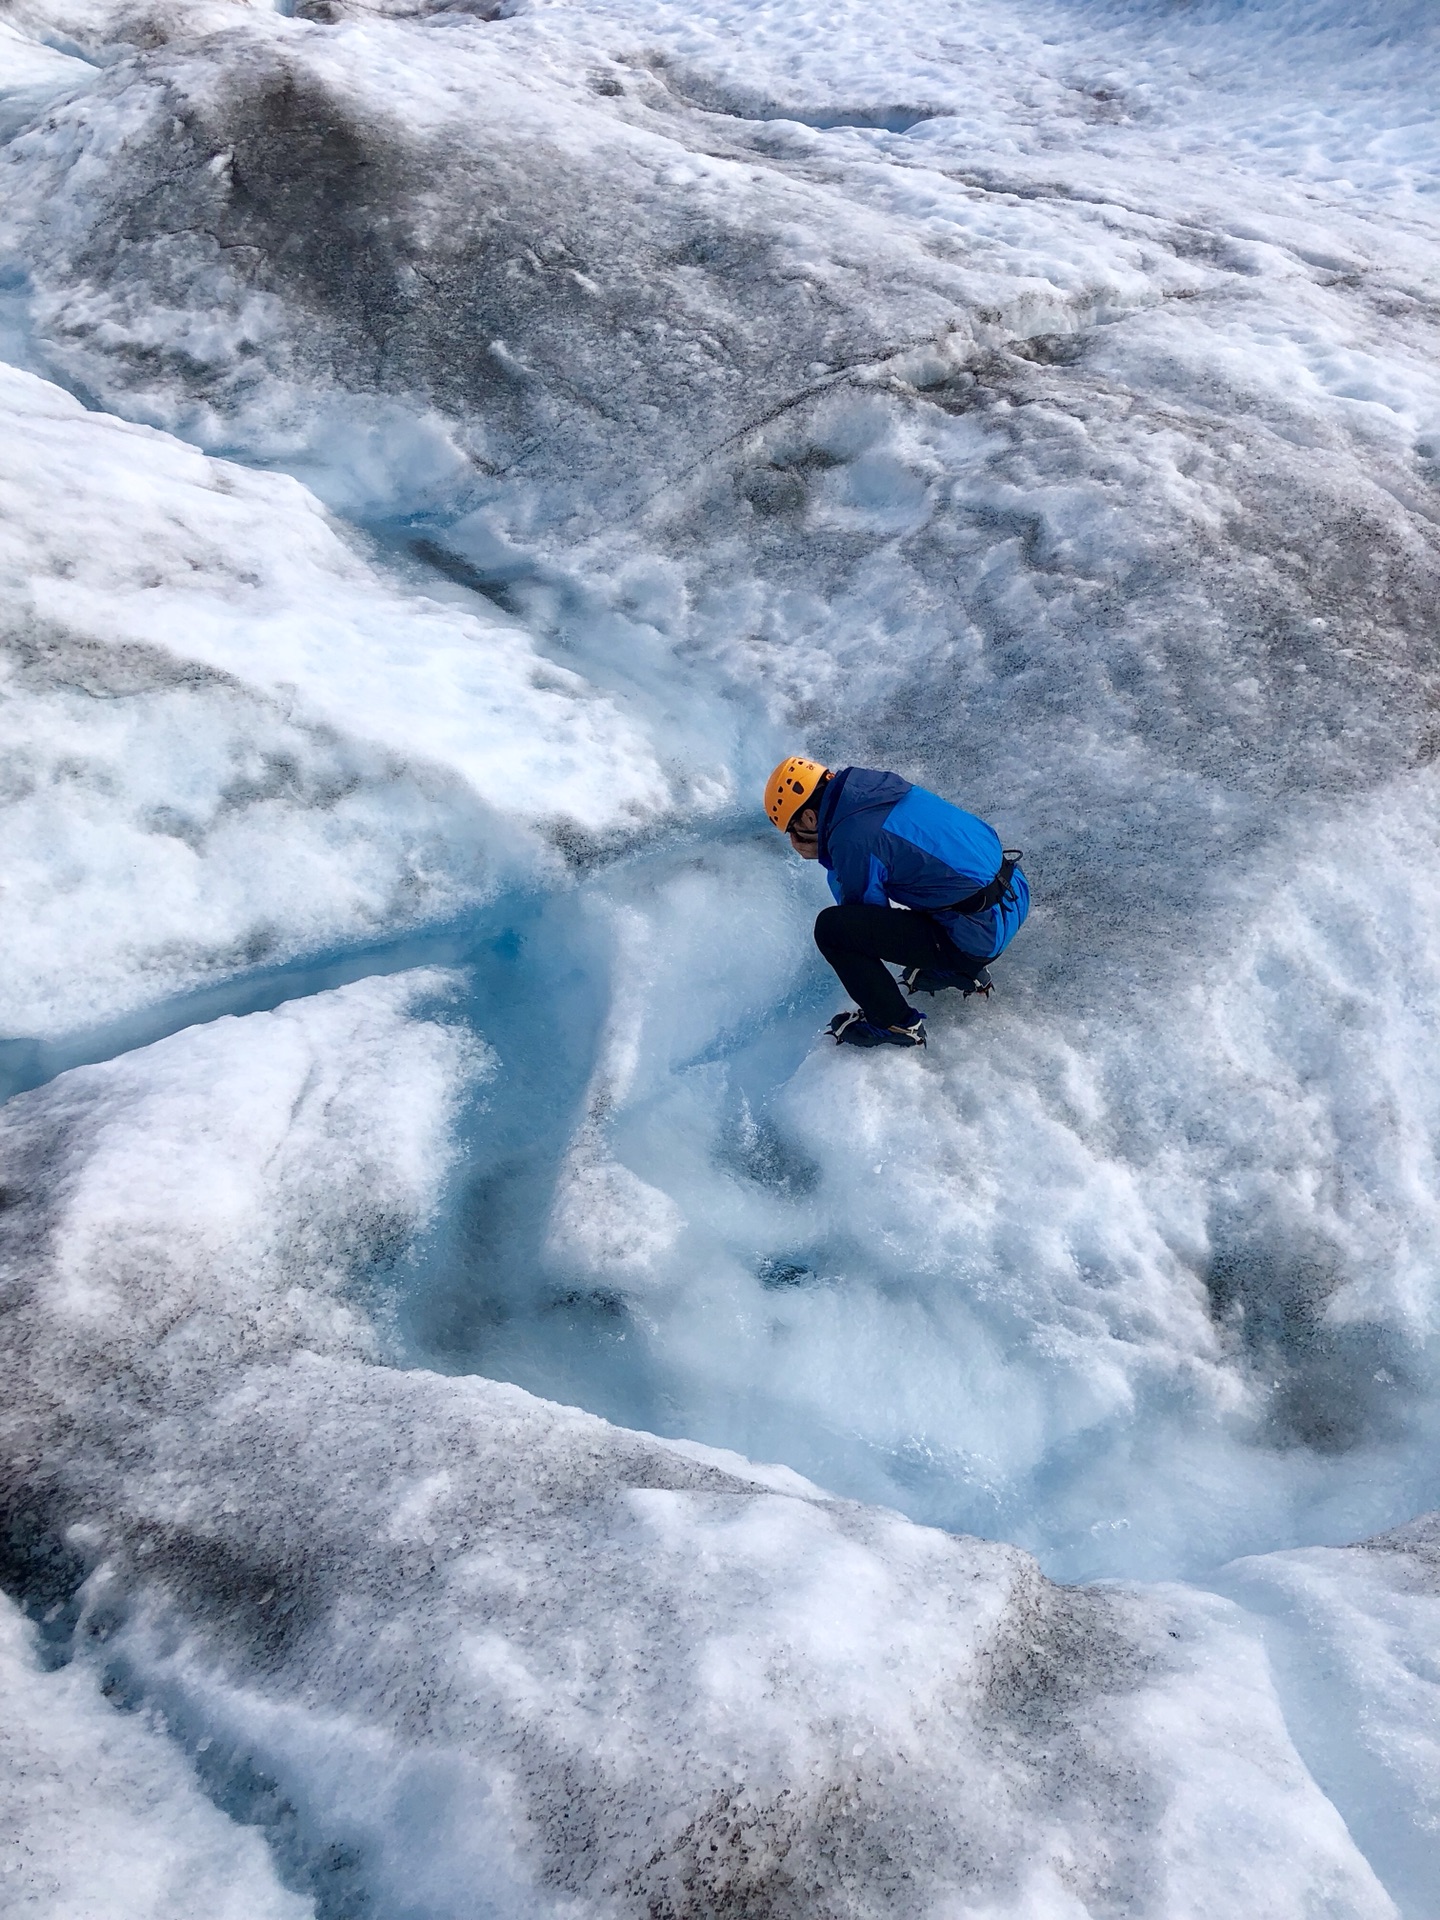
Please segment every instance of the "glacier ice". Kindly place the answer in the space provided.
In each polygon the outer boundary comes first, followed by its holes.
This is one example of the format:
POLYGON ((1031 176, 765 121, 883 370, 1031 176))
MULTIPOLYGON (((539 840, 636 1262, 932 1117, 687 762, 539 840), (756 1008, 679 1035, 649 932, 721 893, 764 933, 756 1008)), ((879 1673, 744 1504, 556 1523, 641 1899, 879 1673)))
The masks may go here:
POLYGON ((5 1120, 8 1506, 38 1541, 60 1536, 63 1561, 34 1552, 26 1568, 34 1598, 74 1614, 74 1667, 161 1711, 224 1806, 253 1819, 264 1801, 284 1808, 284 1859, 295 1882, 333 1905, 355 1881, 377 1909, 401 1915, 758 1907, 770 1912, 1078 1913, 1099 1908, 1199 1914, 1218 1898, 1264 1913, 1390 1915, 1391 1903, 1292 1750, 1253 1631, 1233 1605, 1189 1592, 1053 1587, 1017 1549, 951 1536, 824 1495, 788 1470, 623 1430, 500 1384, 377 1367, 356 1293, 434 1205, 448 1119, 462 1084, 488 1063, 451 1023, 423 1014, 447 983, 427 974, 353 986, 267 1014, 192 1030, 12 1101, 5 1120))
POLYGON ((46 44, 20 31, 8 21, 0 20, 0 140, 28 126, 41 112, 93 82, 96 75, 94 67, 84 60, 46 44))
POLYGON ((1306 1548, 1239 1561, 1225 1570, 1216 1583, 1262 1618, 1272 1666, 1286 1702, 1286 1717, 1314 1777, 1324 1786, 1369 1858, 1385 1862, 1386 1884, 1404 1913, 1424 1914, 1434 1901, 1434 1835, 1437 1829, 1437 1738, 1440 1679, 1440 1517, 1430 1514, 1352 1548, 1306 1548))
POLYGON ((48 1035, 90 1025, 213 975, 476 906, 499 888, 555 878, 556 848, 535 830, 549 823, 572 839, 628 832, 675 804, 649 732, 571 670, 540 657, 514 621, 399 589, 374 572, 296 482, 212 461, 166 436, 93 413, 29 374, 3 370, 3 564, 11 589, 6 638, 6 931, 4 1020, 7 1031, 48 1035))
POLYGON ((817 886, 766 843, 745 839, 604 874, 478 966, 474 1004, 515 1084, 473 1117, 449 1215, 410 1291, 404 1330, 410 1358, 452 1370, 472 1365, 625 1420, 792 1462, 823 1483, 940 1523, 1019 1540, 1064 1575, 1199 1570, 1258 1546, 1373 1532, 1431 1499, 1434 1213, 1415 1156, 1435 1127, 1433 1083, 1411 1021, 1435 1005, 1436 896, 1425 888, 1365 907, 1365 864, 1409 815, 1390 797, 1353 818, 1325 873, 1275 882, 1268 916, 1228 958, 1175 995, 1134 992, 1127 1012, 1058 1027, 1022 952, 1007 956, 994 1005, 937 1010, 924 1059, 854 1065, 814 1041, 832 1000, 808 945, 817 886), (609 999, 554 1031, 534 1011, 567 1003, 575 961, 609 999), (1316 927, 1342 918, 1378 970, 1316 951, 1316 927), (1381 917, 1405 912, 1415 935, 1397 977, 1383 974, 1381 917))
POLYGON ((0 1729, 0 1880, 8 1910, 46 1920, 191 1920, 200 1911, 222 1920, 310 1920, 314 1905, 281 1886, 262 1836, 229 1823, 205 1797, 156 1716, 120 1715, 99 1696, 91 1674, 77 1666, 48 1673, 36 1653, 34 1631, 13 1601, 0 1597, 0 1670, 4 1677, 5 1714, 0 1729))
POLYGON ((35 1421, 14 1581, 115 1697, 162 1714, 224 1811, 263 1823, 288 1882, 327 1911, 538 1911, 1007 1913, 1434 1912, 1433 1606, 1420 1510, 1436 1505, 1436 925, 1437 23, 1422 0, 897 4, 878 27, 863 7, 302 0, 289 6, 12 0, 0 40, 0 334, 5 340, 4 1020, 25 1080, 115 1051, 11 1109, 18 1270, 48 1287, 18 1358, 35 1421), (1038 906, 990 1008, 938 1009, 924 1060, 843 1061, 814 1044, 835 997, 807 942, 818 893, 748 809, 759 773, 799 738, 828 759, 893 764, 974 804, 1026 850, 1038 906), (906 1715, 1023 1618, 1039 1620, 1019 1718, 961 1689, 917 1761, 906 1715), (894 1671, 824 1612, 827 1579, 909 1648, 894 1671))

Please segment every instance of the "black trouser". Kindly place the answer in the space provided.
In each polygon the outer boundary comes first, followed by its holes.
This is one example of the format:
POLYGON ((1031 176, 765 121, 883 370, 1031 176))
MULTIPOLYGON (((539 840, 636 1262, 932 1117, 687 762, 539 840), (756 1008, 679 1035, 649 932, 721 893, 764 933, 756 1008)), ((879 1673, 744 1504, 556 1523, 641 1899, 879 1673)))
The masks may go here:
POLYGON ((834 905, 818 914, 814 931, 817 946, 868 1020, 881 1028, 909 1024, 910 1015, 898 985, 883 962, 942 969, 972 976, 985 967, 985 960, 961 952, 926 914, 863 904, 834 905))

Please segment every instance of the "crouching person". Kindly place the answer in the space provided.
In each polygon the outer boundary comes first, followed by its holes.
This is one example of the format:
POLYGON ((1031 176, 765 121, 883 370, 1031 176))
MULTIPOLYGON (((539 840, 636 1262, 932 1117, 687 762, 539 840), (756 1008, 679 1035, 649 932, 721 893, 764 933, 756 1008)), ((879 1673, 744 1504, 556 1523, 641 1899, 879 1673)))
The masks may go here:
POLYGON ((908 1004, 886 962, 901 967, 901 983, 909 993, 932 993, 947 988, 988 995, 992 985, 986 966, 1004 950, 1028 915, 1029 891, 1017 851, 1003 850, 996 832, 979 818, 891 772, 849 766, 832 772, 814 761, 794 756, 776 767, 766 787, 766 814, 803 858, 822 862, 837 904, 821 912, 814 927, 817 945, 858 1007, 835 1016, 828 1029, 841 1045, 925 1045, 924 1015, 908 1004))

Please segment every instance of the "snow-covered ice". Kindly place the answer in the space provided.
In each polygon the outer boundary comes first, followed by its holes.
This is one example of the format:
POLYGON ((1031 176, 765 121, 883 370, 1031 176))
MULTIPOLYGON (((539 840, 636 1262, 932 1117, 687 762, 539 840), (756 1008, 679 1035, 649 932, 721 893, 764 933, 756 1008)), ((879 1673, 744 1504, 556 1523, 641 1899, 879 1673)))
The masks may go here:
POLYGON ((64 1538, 69 1566, 35 1563, 31 1596, 75 1612, 75 1660, 121 1697, 155 1702, 225 1806, 252 1819, 264 1795, 288 1808, 286 1865, 329 1911, 352 1879, 378 1909, 398 1914, 724 1910, 1041 1914, 1101 1911, 1391 1914, 1390 1901, 1293 1751, 1255 1634, 1234 1606, 1173 1588, 1148 1593, 1052 1587, 1024 1554, 830 1499, 789 1471, 621 1430, 504 1385, 374 1367, 356 1304, 433 1204, 447 1117, 462 1081, 486 1065, 455 1027, 419 1016, 446 983, 426 975, 352 987, 268 1014, 194 1030, 13 1101, 6 1119, 8 1281, 14 1288, 4 1399, 12 1517, 64 1538))
POLYGON ((0 20, 0 138, 5 138, 29 125, 40 113, 92 83, 97 71, 90 63, 21 32, 9 20, 0 20))
POLYGON ((190 1769, 153 1716, 119 1714, 99 1696, 92 1674, 79 1666, 47 1672, 37 1653, 34 1632, 12 1600, 0 1599, 0 1672, 3 1676, 4 1714, 0 1721, 0 1883, 7 1912, 45 1920, 192 1920, 199 1912, 224 1920, 311 1920, 313 1904, 282 1887, 261 1834, 228 1821, 200 1790, 190 1769))
POLYGON ((1440 22, 1428 0, 897 0, 541 3, 10 0, 0 20, 0 534, 6 577, 0 1019, 21 1083, 106 1052, 10 1108, 6 1221, 26 1283, 24 1522, 10 1582, 115 1697, 163 1721, 226 1818, 260 1822, 287 1885, 324 1912, 503 1913, 1438 1914, 1431 1536, 1440 1387, 1440 859, 1435 608, 1440 602, 1440 22), (779 751, 802 743, 831 762, 893 765, 987 814, 1025 854, 1037 905, 989 1006, 937 1007, 924 1058, 849 1059, 815 1045, 838 996, 808 942, 820 890, 761 822, 752 795, 779 751), (975 1680, 1019 1634, 1031 1652, 1023 1709, 975 1680))
POLYGON ((346 543, 315 500, 288 477, 250 474, 155 432, 94 413, 31 375, 0 370, 1 563, 7 577, 4 1023, 8 1032, 51 1034, 98 1022, 219 972, 476 905, 505 882, 519 887, 558 863, 534 828, 548 823, 569 836, 623 833, 667 810, 672 790, 647 731, 569 669, 542 659, 516 624, 395 588, 346 543))
POLYGON ((1379 1864, 1403 1912, 1425 1914, 1435 1903, 1435 1840, 1440 1820, 1440 1516, 1432 1513, 1353 1548, 1308 1548, 1240 1561, 1225 1570, 1216 1583, 1260 1616, 1292 1729, 1313 1775, 1331 1796, 1367 1857, 1379 1864))

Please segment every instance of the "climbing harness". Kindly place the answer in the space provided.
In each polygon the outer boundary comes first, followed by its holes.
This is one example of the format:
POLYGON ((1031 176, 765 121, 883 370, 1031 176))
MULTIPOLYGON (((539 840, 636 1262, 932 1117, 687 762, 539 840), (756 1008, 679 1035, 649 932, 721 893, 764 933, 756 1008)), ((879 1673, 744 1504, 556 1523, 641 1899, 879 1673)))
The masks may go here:
POLYGON ((1010 896, 1013 873, 1023 857, 1023 851, 1018 849, 1003 849, 1002 863, 994 879, 981 889, 957 902, 927 911, 939 914, 956 913, 962 915, 978 914, 998 904, 1010 896))

